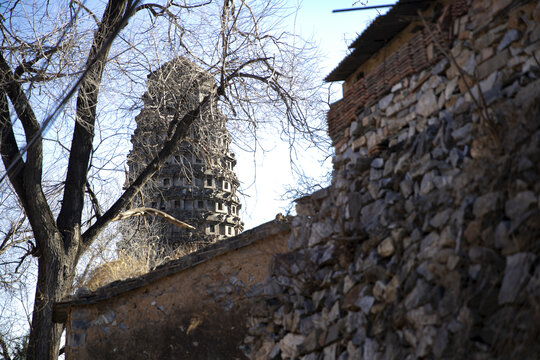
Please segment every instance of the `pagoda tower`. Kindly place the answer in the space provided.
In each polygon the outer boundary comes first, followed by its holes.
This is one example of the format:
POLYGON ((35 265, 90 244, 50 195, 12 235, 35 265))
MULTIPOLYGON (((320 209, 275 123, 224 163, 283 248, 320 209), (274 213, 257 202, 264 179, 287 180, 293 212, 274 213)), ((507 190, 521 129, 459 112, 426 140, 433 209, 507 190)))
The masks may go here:
MULTIPOLYGON (((229 148, 231 138, 226 126, 226 118, 218 109, 215 99, 203 111, 199 117, 191 126, 189 135, 144 188, 140 195, 135 200, 131 207, 151 207, 162 211, 195 227, 195 230, 184 229, 166 222, 159 218, 144 220, 159 224, 157 234, 152 234, 154 244, 165 245, 174 248, 187 243, 211 243, 239 234, 244 228, 239 214, 241 206, 237 193, 239 182, 234 171, 236 163, 235 155, 229 148)), ((180 117, 197 106, 202 99, 210 92, 215 83, 214 79, 206 72, 188 60, 180 57, 167 63, 148 75, 147 90, 143 97, 144 108, 135 118, 137 127, 131 139, 133 147, 127 158, 128 169, 127 182, 132 182, 159 151, 170 131, 170 123, 177 111, 180 117)))

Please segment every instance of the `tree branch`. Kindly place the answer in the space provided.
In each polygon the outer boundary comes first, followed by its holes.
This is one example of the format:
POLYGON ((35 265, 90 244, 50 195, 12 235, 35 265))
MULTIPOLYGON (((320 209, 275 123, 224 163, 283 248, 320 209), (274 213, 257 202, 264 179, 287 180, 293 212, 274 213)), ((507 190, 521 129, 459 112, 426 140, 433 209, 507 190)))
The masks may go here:
POLYGON ((90 185, 87 181, 86 186, 86 191, 88 194, 97 219, 99 219, 102 215, 102 214, 97 197, 90 186, 90 185))
POLYGON ((174 14, 171 13, 168 9, 172 6, 187 9, 191 9, 204 6, 210 4, 211 0, 200 4, 192 5, 183 5, 177 4, 171 1, 165 6, 159 4, 153 3, 144 4, 139 6, 135 9, 135 13, 141 10, 147 9, 155 16, 160 16, 164 13, 173 18, 174 18, 174 14), (161 9, 159 13, 153 8, 161 9))
POLYGON ((59 50, 59 46, 56 46, 49 49, 44 52, 39 53, 34 59, 27 61, 22 62, 15 70, 14 74, 14 78, 18 80, 24 72, 30 70, 33 65, 43 58, 45 58, 49 57, 55 53, 59 50))
MULTIPOLYGON (((240 74, 240 70, 251 64, 258 62, 262 62, 267 63, 267 60, 272 59, 269 57, 260 57, 255 59, 251 59, 245 62, 236 68, 232 73, 227 76, 225 81, 226 83, 228 82, 240 74)), ((268 78, 263 78, 260 76, 249 76, 252 78, 259 80, 264 80, 264 81, 268 78)), ((246 75, 247 74, 242 73, 242 75, 246 75)))
MULTIPOLYGON (((11 122, 7 97, 3 87, 0 90, 0 151, 6 172, 7 175, 24 207, 27 206, 26 196, 23 185, 24 183, 22 173, 22 171, 25 165, 20 155, 20 151, 16 141, 11 122)), ((0 82, 4 83, 3 79, 0 77, 0 82)))
POLYGON ((40 135, 39 137, 40 126, 26 95, 17 81, 8 64, 1 53, 0 55, 0 73, 2 74, 1 81, 5 92, 8 96, 23 126, 26 138, 27 146, 27 166, 25 168, 25 181, 29 181, 32 184, 41 184, 42 162, 42 143, 40 135))
POLYGON ((25 218, 24 216, 23 218, 12 224, 10 228, 5 235, 0 245, 0 255, 7 251, 10 247, 23 242, 28 240, 24 238, 20 240, 15 240, 11 242, 9 242, 12 237, 21 227, 24 222, 25 218))
POLYGON ((98 24, 99 26, 99 21, 96 15, 88 8, 82 3, 80 1, 76 0, 72 0, 72 3, 74 3, 81 7, 83 9, 93 18, 97 25, 98 24))
POLYGON ((84 200, 84 190, 87 179, 87 174, 90 157, 93 148, 94 126, 96 118, 96 111, 99 89, 106 61, 112 42, 133 12, 134 7, 128 7, 128 0, 117 1, 109 0, 101 22, 95 35, 86 66, 87 70, 86 75, 81 82, 77 98, 76 113, 76 122, 73 135, 63 198, 62 207, 57 219, 58 228, 62 232, 70 232, 75 227, 80 225, 84 200))
POLYGON ((45 197, 41 183, 42 177, 42 146, 41 129, 27 97, 11 71, 2 54, 0 54, 0 76, 1 92, 0 97, 2 137, 1 151, 7 174, 24 208, 35 235, 38 247, 45 245, 41 242, 49 239, 55 223, 54 217, 45 197), (27 143, 25 148, 19 150, 13 131, 13 126, 9 117, 9 109, 7 104, 6 93, 23 125, 27 143), (25 150, 27 155, 25 164, 21 158, 25 150))
MULTIPOLYGON (((479 111, 482 122, 481 122, 488 131, 490 136, 496 141, 500 143, 500 140, 495 127, 495 122, 490 115, 481 89, 478 81, 475 76, 466 72, 458 63, 452 53, 443 47, 427 23, 425 18, 419 9, 417 13, 426 29, 436 45, 446 58, 455 66, 463 80, 465 87, 473 102, 479 111), (468 80, 472 81, 477 89, 478 100, 474 95, 468 80)), ((442 33, 442 32, 438 23, 436 26, 438 33, 442 33)), ((445 9, 443 15, 439 18, 443 20, 444 14, 448 9, 448 5, 445 9)))
POLYGON ((191 125, 199 116, 202 110, 212 99, 221 88, 221 87, 212 92, 203 99, 196 108, 188 112, 180 120, 178 111, 171 122, 179 124, 171 127, 175 129, 171 137, 165 141, 164 146, 148 165, 130 185, 113 205, 89 228, 83 233, 83 245, 88 246, 106 226, 118 216, 123 209, 125 209, 130 202, 148 181, 161 167, 170 156, 172 156, 181 142, 187 135, 191 125))
POLYGON ((137 208, 131 209, 121 213, 111 220, 112 222, 127 219, 131 217, 138 216, 145 216, 149 215, 158 216, 163 218, 170 223, 176 226, 183 228, 192 229, 196 228, 192 226, 175 218, 168 214, 159 210, 152 208, 141 207, 137 208))
POLYGON ((0 334, 0 347, 2 350, 2 354, 4 359, 7 360, 11 360, 8 347, 4 339, 2 334, 0 334))

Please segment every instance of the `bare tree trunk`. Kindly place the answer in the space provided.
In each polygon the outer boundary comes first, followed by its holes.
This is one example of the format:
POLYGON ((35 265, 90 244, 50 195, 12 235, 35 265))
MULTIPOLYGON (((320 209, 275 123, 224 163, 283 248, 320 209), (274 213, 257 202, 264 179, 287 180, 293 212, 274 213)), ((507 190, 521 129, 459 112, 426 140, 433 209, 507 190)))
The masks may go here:
MULTIPOLYGON (((39 214, 41 208, 48 208, 46 200, 39 195, 34 207, 28 215, 35 235, 39 250, 38 273, 32 324, 29 340, 27 360, 57 359, 63 326, 53 322, 53 304, 71 293, 77 263, 84 247, 81 232, 81 217, 84 204, 84 190, 86 185, 88 165, 93 143, 97 101, 104 67, 112 41, 122 25, 127 21, 126 12, 128 0, 109 1, 98 29, 95 34, 93 44, 88 57, 87 66, 87 73, 80 86, 77 99, 76 121, 70 154, 61 211, 56 221, 51 217, 42 218, 39 214)), ((27 198, 34 196, 33 188, 26 190, 27 198)))
POLYGON ((60 340, 63 328, 62 324, 54 324, 52 315, 54 302, 63 296, 63 271, 59 270, 65 266, 63 257, 53 258, 48 261, 40 261, 39 264, 38 276, 32 320, 32 325, 30 333, 27 359, 56 359, 58 355, 60 340))
POLYGON ((74 234, 76 238, 70 243, 76 246, 64 246, 67 242, 53 226, 51 226, 51 238, 48 239, 47 246, 40 248, 37 282, 32 323, 29 340, 27 359, 32 360, 57 359, 59 352, 59 345, 64 325, 53 322, 53 304, 70 294, 75 273, 75 269, 79 256, 78 245, 81 240, 80 234, 74 234))

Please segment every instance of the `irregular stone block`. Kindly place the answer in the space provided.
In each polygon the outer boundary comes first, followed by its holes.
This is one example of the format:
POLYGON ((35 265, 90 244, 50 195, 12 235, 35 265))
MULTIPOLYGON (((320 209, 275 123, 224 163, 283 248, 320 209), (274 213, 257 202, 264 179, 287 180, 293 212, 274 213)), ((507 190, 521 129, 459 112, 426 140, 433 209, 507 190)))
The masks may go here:
POLYGON ((386 116, 392 116, 404 107, 405 106, 401 103, 396 103, 389 105, 386 109, 386 116))
POLYGON ((540 297, 540 266, 537 266, 528 284, 527 285, 527 292, 532 296, 537 298, 540 297))
POLYGON ((360 148, 365 146, 367 143, 366 137, 365 136, 361 136, 352 141, 352 147, 355 152, 356 151, 360 148))
POLYGON ((518 217, 527 211, 531 206, 531 205, 536 204, 537 200, 535 192, 529 191, 524 191, 519 193, 513 198, 509 200, 505 203, 505 213, 509 218, 514 219, 518 217))
POLYGON ((352 340, 353 344, 358 346, 362 345, 366 338, 366 331, 364 326, 360 326, 362 327, 359 327, 353 336, 352 340))
POLYGON ((445 210, 438 212, 435 216, 430 219, 429 224, 433 227, 437 229, 439 229, 445 225, 448 221, 450 218, 450 216, 453 211, 452 209, 445 209, 445 210))
POLYGON ((324 345, 330 344, 336 341, 340 338, 340 335, 339 324, 337 323, 329 327, 327 333, 324 344, 326 344, 324 345))
POLYGON ((383 200, 378 200, 368 205, 363 207, 361 211, 361 219, 363 224, 366 225, 371 224, 375 225, 378 223, 378 219, 385 209, 385 205, 383 200))
POLYGON ((361 309, 363 313, 367 315, 371 309, 376 299, 372 296, 365 296, 358 299, 355 304, 356 305, 361 309))
POLYGON ((502 39, 497 48, 497 52, 500 52, 507 47, 513 42, 521 38, 522 34, 521 32, 515 29, 509 29, 505 34, 502 39))
POLYGON ((332 226, 326 223, 320 222, 318 223, 313 224, 312 229, 311 235, 309 239, 308 244, 309 246, 313 246, 321 242, 330 236, 333 232, 332 226))
POLYGON ((432 68, 431 73, 435 75, 438 75, 445 71, 449 64, 449 60, 446 58, 444 58, 440 61, 432 68))
POLYGON ((490 5, 488 9, 489 9, 490 17, 494 16, 496 14, 507 7, 512 4, 513 0, 491 0, 491 7, 490 5))
POLYGON ((99 326, 107 324, 110 324, 114 320, 116 316, 115 312, 111 310, 111 311, 108 312, 100 315, 95 320, 91 321, 90 325, 93 326, 99 326))
POLYGON ((375 359, 375 354, 378 348, 377 343, 373 340, 369 338, 366 338, 364 343, 363 350, 363 359, 375 359))
POLYGON ((403 88, 403 84, 404 83, 400 82, 392 86, 391 91, 393 93, 398 91, 402 89, 403 88))
POLYGON ((301 334, 306 335, 310 334, 313 329, 314 329, 314 322, 313 320, 314 316, 309 316, 300 320, 299 325, 299 330, 301 334))
POLYGON ((369 180, 372 181, 376 181, 382 178, 383 170, 374 168, 372 168, 370 172, 370 175, 369 180))
POLYGON ((291 333, 288 333, 279 341, 280 347, 283 357, 288 358, 297 358, 299 355, 303 344, 305 340, 305 336, 291 333))
MULTIPOLYGON (((485 94, 494 89, 497 81, 499 80, 501 76, 500 72, 497 71, 492 73, 486 79, 480 82, 480 88, 483 94, 485 94)), ((500 88, 501 84, 498 84, 497 88, 500 88)), ((477 89, 477 87, 474 88, 477 89)), ((486 95, 483 96, 486 97, 486 95)), ((474 97, 477 98, 477 96, 474 97)))
POLYGON ((434 275, 432 271, 433 270, 434 270, 433 264, 429 261, 424 261, 416 268, 416 272, 427 280, 431 282, 434 278, 434 275))
POLYGON ((427 118, 433 113, 438 110, 438 102, 434 92, 432 89, 429 89, 420 97, 416 105, 416 113, 422 116, 427 118))
POLYGON ((490 31, 485 34, 476 38, 474 42, 474 45, 476 49, 483 49, 488 48, 492 45, 494 45, 494 42, 501 36, 496 33, 492 31, 490 31))
POLYGON ((503 281, 498 296, 498 302, 500 305, 514 302, 516 299, 519 292, 522 288, 529 280, 530 276, 529 271, 532 264, 536 259, 536 255, 529 253, 519 253, 508 256, 506 259, 506 266, 503 281))
POLYGON ((384 283, 380 281, 377 281, 374 286, 373 289, 373 294, 376 299, 380 301, 383 301, 384 299, 384 294, 386 287, 384 283))
POLYGON ((399 186, 401 192, 403 196, 403 198, 407 199, 412 193, 413 191, 413 182, 408 172, 402 181, 401 181, 399 186))
POLYGON ((356 284, 358 285, 353 286, 349 291, 345 293, 345 297, 342 305, 342 309, 346 311, 349 310, 354 310, 358 309, 358 305, 356 303, 359 298, 359 297, 363 290, 364 286, 360 284, 356 284))
POLYGON ((350 134, 352 137, 356 136, 360 134, 362 130, 362 126, 361 125, 358 121, 352 121, 350 127, 350 134))
POLYGON ((502 193, 498 191, 497 192, 493 192, 485 194, 477 198, 474 204, 473 209, 473 213, 476 218, 481 218, 486 214, 490 212, 495 211, 500 208, 500 203, 502 200, 502 193))
POLYGON ((381 99, 378 104, 379 108, 379 109, 384 110, 389 105, 392 100, 394 96, 394 95, 392 92, 381 99))
POLYGON ((337 257, 336 254, 336 247, 334 243, 330 243, 325 246, 324 246, 322 254, 318 259, 317 263, 321 266, 326 265, 332 263, 334 263, 337 257))
POLYGON ((510 58, 510 53, 508 49, 504 49, 504 50, 496 55, 480 64, 477 68, 478 79, 484 79, 492 73, 504 67, 508 62, 510 58))
POLYGON ((307 355, 306 355, 301 358, 301 360, 320 360, 320 356, 319 353, 311 353, 307 355))
POLYGON ((497 268, 501 268, 504 267, 504 260, 496 252, 489 248, 477 246, 473 246, 469 248, 468 255, 472 263, 477 263, 489 265, 493 265, 497 268))
POLYGON ((505 248, 506 247, 510 244, 510 240, 509 236, 508 231, 510 227, 510 223, 506 221, 501 221, 497 226, 494 233, 494 244, 497 249, 505 248))
POLYGON ((384 164, 384 160, 381 158, 375 158, 370 164, 372 168, 378 169, 382 168, 384 164))
POLYGON ((387 237, 378 245, 377 250, 377 252, 382 258, 391 256, 394 252, 395 250, 391 237, 387 237))
POLYGON ((406 315, 407 320, 417 329, 421 328, 428 325, 436 325, 440 322, 438 314, 433 312, 433 309, 428 305, 408 311, 406 315))
POLYGON ((456 141, 461 141, 465 139, 465 140, 470 138, 472 129, 472 123, 468 123, 462 127, 455 130, 451 133, 452 138, 456 141))
POLYGON ((427 326, 422 329, 421 332, 418 346, 416 348, 416 356, 422 358, 428 355, 430 349, 434 341, 436 334, 436 329, 432 326, 427 326))
POLYGON ((328 314, 328 320, 329 322, 333 322, 339 319, 341 315, 340 306, 339 301, 336 301, 328 314))
POLYGON ((249 287, 248 291, 245 294, 246 297, 252 297, 262 295, 264 292, 264 286, 262 283, 258 283, 249 287))

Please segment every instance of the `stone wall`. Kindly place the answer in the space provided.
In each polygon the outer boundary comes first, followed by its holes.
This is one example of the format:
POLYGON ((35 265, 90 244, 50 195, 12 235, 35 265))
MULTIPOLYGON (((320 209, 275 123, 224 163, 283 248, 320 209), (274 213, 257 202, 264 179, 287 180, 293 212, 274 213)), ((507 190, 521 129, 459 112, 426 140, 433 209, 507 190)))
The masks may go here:
POLYGON ((256 299, 263 293, 264 281, 268 274, 270 260, 274 254, 286 251, 290 224, 286 221, 263 224, 234 238, 221 241, 198 252, 168 263, 141 277, 114 283, 88 294, 79 294, 72 299, 55 305, 56 321, 67 323, 66 359, 216 359, 245 359, 240 347, 247 332, 247 314, 256 299))
MULTIPOLYGON (((376 55, 374 59, 363 64, 343 86, 344 97, 332 105, 327 117, 328 121, 329 133, 335 144, 339 144, 347 137, 346 130, 354 119, 360 113, 368 106, 397 86, 405 77, 419 73, 423 70, 437 63, 444 56, 439 46, 447 47, 458 34, 459 29, 451 26, 457 17, 464 14, 467 9, 466 0, 458 0, 450 3, 447 9, 443 14, 438 14, 443 10, 442 6, 437 10, 431 8, 425 17, 431 17, 439 16, 436 29, 418 29, 418 23, 411 24, 398 36, 390 41, 383 51, 376 55)), ((385 125, 379 127, 381 131, 385 131, 385 125)), ((400 19, 393 19, 396 23, 400 19)), ((386 114, 391 117, 394 114, 386 114)))
POLYGON ((259 307, 252 310, 249 334, 245 339, 247 357, 254 359, 487 359, 537 359, 540 352, 540 188, 540 6, 537 1, 472 0, 467 2, 467 12, 454 20, 455 39, 447 50, 451 54, 421 72, 403 78, 353 118, 336 150, 334 178, 331 186, 299 201, 289 240, 290 252, 276 257, 272 264, 272 276, 267 279, 259 307))

